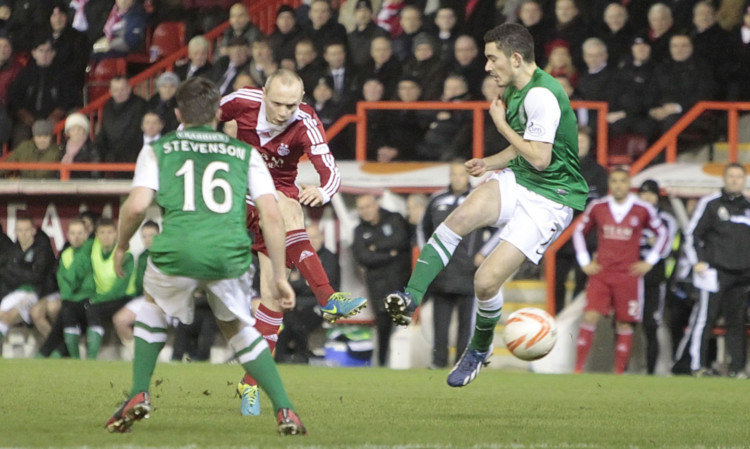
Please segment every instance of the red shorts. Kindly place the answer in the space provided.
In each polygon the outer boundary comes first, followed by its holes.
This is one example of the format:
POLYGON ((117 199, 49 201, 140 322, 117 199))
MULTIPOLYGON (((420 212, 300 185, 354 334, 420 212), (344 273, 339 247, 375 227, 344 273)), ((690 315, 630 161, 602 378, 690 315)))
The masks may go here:
MULTIPOLYGON (((268 253, 260 226, 258 210, 252 202, 248 199, 247 204, 247 217, 246 224, 247 228, 253 235, 253 241, 252 250, 256 253, 260 252, 268 256, 268 253)), ((282 193, 287 197, 296 200, 299 198, 299 191, 296 186, 286 187, 281 187, 277 186, 277 191, 282 193)), ((291 261, 287 258, 286 266, 291 269, 292 265, 291 261)))
POLYGON ((615 313, 615 320, 625 322, 637 323, 642 321, 643 298, 643 278, 639 276, 633 276, 627 273, 604 273, 600 273, 589 277, 586 293, 587 299, 585 311, 594 311, 604 316, 609 316, 613 308, 615 313))

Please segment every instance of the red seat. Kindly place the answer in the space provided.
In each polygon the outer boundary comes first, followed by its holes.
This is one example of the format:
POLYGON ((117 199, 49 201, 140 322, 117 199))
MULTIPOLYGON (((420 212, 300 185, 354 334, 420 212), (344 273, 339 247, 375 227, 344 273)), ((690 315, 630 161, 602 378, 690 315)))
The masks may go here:
POLYGON ((125 58, 111 58, 101 60, 89 71, 84 91, 85 97, 85 104, 107 93, 109 88, 109 81, 116 76, 126 76, 127 72, 127 62, 125 58))
POLYGON ((648 141, 644 136, 637 134, 623 134, 611 138, 608 143, 608 162, 610 166, 615 165, 629 165, 647 150, 648 146, 648 141))
POLYGON ((186 45, 185 40, 185 24, 182 22, 162 22, 157 25, 152 34, 150 52, 152 63, 158 58, 162 58, 171 54, 179 50, 186 45))

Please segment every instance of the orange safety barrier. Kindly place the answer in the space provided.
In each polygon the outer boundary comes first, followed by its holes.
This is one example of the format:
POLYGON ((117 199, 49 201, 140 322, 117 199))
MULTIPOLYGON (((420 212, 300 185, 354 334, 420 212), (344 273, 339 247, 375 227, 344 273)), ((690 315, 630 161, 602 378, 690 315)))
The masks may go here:
MULTIPOLYGON (((686 113, 659 139, 637 160, 631 165, 630 172, 632 176, 643 170, 662 150, 666 152, 666 162, 675 163, 677 154, 677 139, 682 132, 705 111, 712 110, 724 110, 728 112, 728 118, 727 134, 729 149, 729 162, 736 162, 738 158, 739 136, 738 128, 739 118, 739 111, 750 111, 750 102, 727 102, 703 101, 698 103, 686 113)), ((580 216, 565 230, 557 240, 550 245, 545 254, 545 276, 547 296, 547 311, 554 316, 555 310, 555 300, 554 296, 555 284, 556 253, 571 237, 574 229, 580 220, 580 216)))
POLYGON ((73 163, 69 164, 60 162, 54 163, 20 162, 0 162, 0 170, 29 170, 60 171, 60 181, 68 181, 70 178, 70 172, 74 171, 127 172, 133 172, 135 168, 135 163, 73 163))

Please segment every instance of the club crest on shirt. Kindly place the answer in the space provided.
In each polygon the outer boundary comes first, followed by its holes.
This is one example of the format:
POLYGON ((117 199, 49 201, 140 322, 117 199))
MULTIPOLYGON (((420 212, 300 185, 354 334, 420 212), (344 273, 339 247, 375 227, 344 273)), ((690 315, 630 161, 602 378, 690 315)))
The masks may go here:
POLYGON ((290 154, 290 149, 288 145, 284 143, 282 143, 278 146, 277 151, 277 153, 281 156, 286 156, 290 154))
POLYGON ((630 225, 634 227, 637 227, 639 223, 639 219, 636 217, 631 217, 630 220, 630 225))
POLYGON ((389 224, 385 224, 382 229, 383 232, 385 236, 390 237, 393 233, 393 229, 391 225, 389 224))
POLYGON ((718 216, 720 220, 724 221, 729 220, 730 216, 730 214, 728 210, 725 206, 720 206, 717 211, 718 216))

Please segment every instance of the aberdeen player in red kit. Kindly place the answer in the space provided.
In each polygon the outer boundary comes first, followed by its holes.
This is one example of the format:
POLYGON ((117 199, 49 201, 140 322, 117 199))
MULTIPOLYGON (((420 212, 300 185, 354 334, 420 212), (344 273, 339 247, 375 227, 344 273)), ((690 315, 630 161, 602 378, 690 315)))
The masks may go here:
MULTIPOLYGON (((237 138, 250 144, 258 150, 266 163, 278 193, 279 206, 285 222, 286 236, 287 267, 296 266, 315 294, 325 318, 331 322, 355 314, 366 305, 366 298, 350 298, 347 294, 334 291, 305 230, 304 216, 301 205, 318 206, 325 205, 340 188, 340 174, 334 158, 329 149, 323 128, 314 109, 301 101, 304 93, 302 79, 292 71, 280 69, 268 78, 264 89, 254 88, 243 88, 222 98, 220 121, 236 120, 237 126, 237 138), (320 176, 321 186, 299 188, 296 183, 298 162, 303 155, 307 156, 320 176)), ((272 272, 259 225, 257 211, 248 199, 248 226, 255 234, 253 249, 259 254, 262 302, 256 314, 256 326, 273 350, 284 313, 268 292, 272 272)), ((242 414, 259 414, 257 391, 253 381, 246 377, 246 384, 241 383, 239 389, 243 399, 242 414)))
POLYGON ((643 276, 659 261, 661 253, 668 240, 667 230, 653 206, 641 200, 634 194, 629 193, 630 179, 628 172, 618 167, 609 176, 609 195, 590 204, 584 212, 582 220, 575 230, 573 238, 578 263, 589 277, 588 285, 586 290, 587 302, 577 341, 577 358, 575 368, 576 373, 582 372, 592 343, 597 322, 601 316, 609 316, 613 308, 616 325, 615 374, 624 373, 630 355, 634 324, 641 321, 643 301, 643 276), (653 230, 657 237, 651 250, 642 261, 640 255, 640 243, 642 231, 646 228, 653 230), (587 248, 584 235, 596 227, 598 245, 597 252, 593 260, 587 248))

